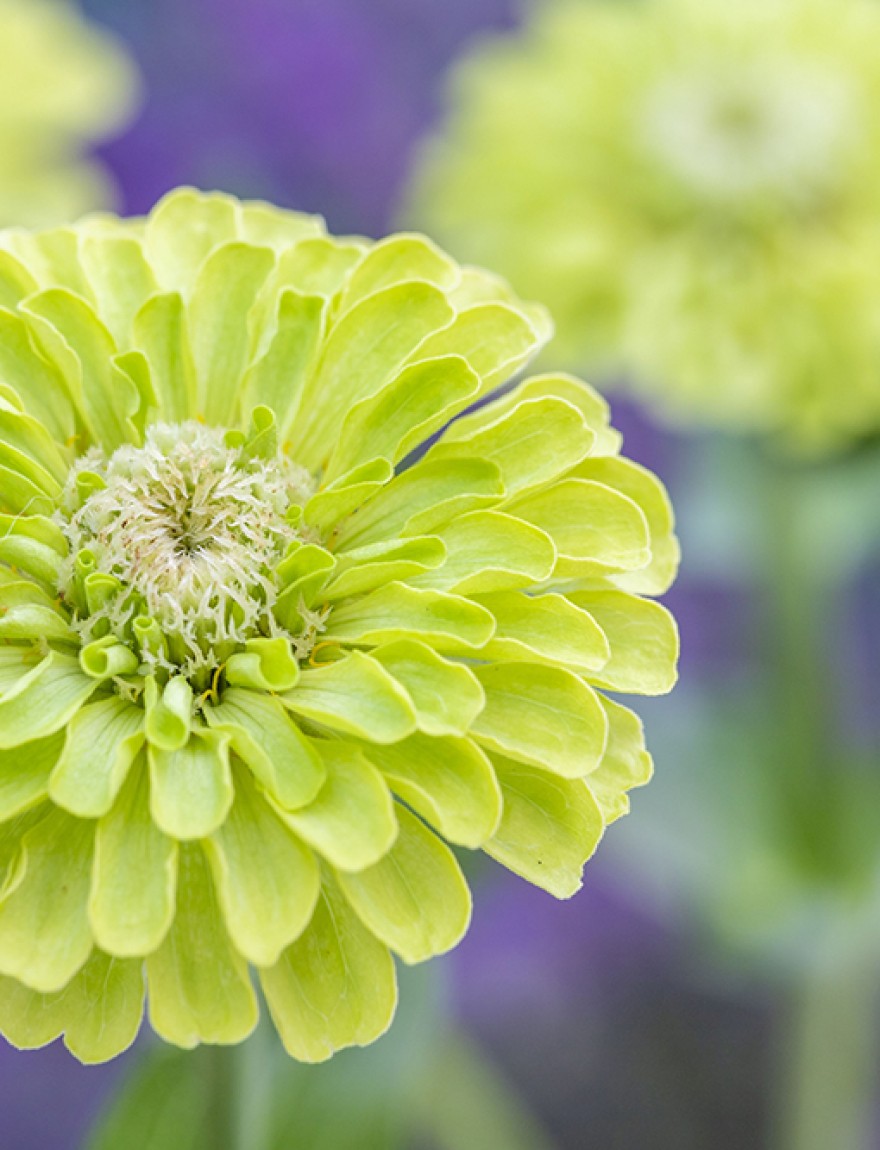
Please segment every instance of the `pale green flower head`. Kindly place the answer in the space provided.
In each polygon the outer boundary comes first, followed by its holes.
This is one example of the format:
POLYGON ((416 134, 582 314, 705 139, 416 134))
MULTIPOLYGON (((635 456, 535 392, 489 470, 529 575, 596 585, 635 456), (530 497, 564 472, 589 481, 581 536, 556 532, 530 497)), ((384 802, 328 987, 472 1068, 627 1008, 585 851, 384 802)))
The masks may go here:
POLYGON ((112 201, 112 188, 107 174, 97 161, 84 156, 89 147, 120 129, 132 111, 135 88, 134 71, 122 47, 108 32, 88 23, 71 0, 0 0, 0 224, 51 224, 67 220, 112 201))
POLYGON ((559 898, 571 896, 606 826, 628 810, 627 790, 647 782, 652 769, 638 719, 613 693, 665 693, 674 682, 677 641, 673 619, 654 599, 673 580, 678 556, 669 503, 657 478, 623 457, 603 399, 574 377, 545 374, 499 392, 548 336, 544 311, 519 302, 498 279, 455 263, 422 236, 398 234, 378 243, 327 236, 320 219, 182 189, 138 222, 99 216, 57 231, 0 233, 0 858, 0 1030, 19 1047, 39 1046, 61 1034, 83 1061, 109 1059, 133 1041, 145 1006, 157 1034, 181 1047, 242 1041, 257 1022, 257 981, 288 1052, 309 1061, 376 1038, 389 1025, 397 998, 393 955, 414 964, 455 947, 469 925, 470 892, 450 846, 482 851, 559 898))
POLYGON ((774 433, 812 449, 832 448, 880 431, 880 5, 872 0, 549 0, 535 6, 524 31, 479 46, 457 73, 448 128, 427 150, 407 214, 428 224, 459 253, 491 264, 549 305, 559 328, 551 352, 567 364, 627 376, 673 418, 774 433))

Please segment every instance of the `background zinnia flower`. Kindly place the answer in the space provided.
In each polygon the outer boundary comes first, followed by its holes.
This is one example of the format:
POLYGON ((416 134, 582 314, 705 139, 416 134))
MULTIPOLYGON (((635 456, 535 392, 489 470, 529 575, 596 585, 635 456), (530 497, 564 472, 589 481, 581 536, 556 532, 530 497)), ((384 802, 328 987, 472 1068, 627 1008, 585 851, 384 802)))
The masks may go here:
POLYGON ((414 189, 408 218, 429 226, 460 255, 488 262, 549 305, 559 328, 554 353, 572 366, 620 372, 662 411, 677 417, 751 430, 779 431, 809 447, 836 447, 880 429, 880 246, 878 239, 880 124, 880 8, 870 0, 750 0, 732 5, 718 0, 552 0, 534 7, 523 33, 492 39, 472 52, 455 77, 449 123, 427 153, 414 189))
POLYGON ((86 22, 76 8, 65 0, 0 0, 0 224, 51 224, 110 203, 113 197, 111 181, 102 164, 84 154, 90 145, 111 135, 124 124, 132 109, 135 84, 133 69, 121 45, 106 31, 86 22))
POLYGON ((60 1034, 82 1060, 109 1059, 133 1040, 141 1021, 145 978, 153 1029, 179 1046, 242 1041, 257 1022, 249 965, 256 968, 274 1022, 289 1053, 309 1061, 376 1038, 389 1024, 397 997, 392 953, 413 964, 454 947, 468 927, 471 896, 450 844, 479 849, 560 898, 572 895, 606 826, 628 810, 627 791, 651 776, 638 717, 603 692, 661 694, 673 685, 678 640, 671 616, 651 598, 668 589, 679 560, 670 507, 658 480, 623 457, 600 396, 571 376, 539 376, 497 393, 550 334, 543 309, 518 302, 497 278, 456 264, 421 236, 397 235, 378 243, 328 237, 319 219, 183 189, 140 222, 96 217, 67 230, 3 233, 0 426, 0 857, 6 877, 0 896, 0 1028, 16 1045, 40 1046, 60 1034), (413 463, 413 451, 440 431, 440 438, 413 463))

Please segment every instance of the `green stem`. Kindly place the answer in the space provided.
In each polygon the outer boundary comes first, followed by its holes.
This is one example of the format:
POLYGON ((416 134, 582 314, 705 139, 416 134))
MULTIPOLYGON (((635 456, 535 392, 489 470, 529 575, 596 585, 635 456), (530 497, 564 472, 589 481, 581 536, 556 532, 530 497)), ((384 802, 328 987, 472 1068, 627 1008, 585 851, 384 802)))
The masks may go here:
POLYGON ((766 776, 780 849, 788 855, 816 914, 808 946, 786 981, 785 1023, 782 1029, 774 1145, 781 1150, 871 1150, 871 1100, 878 1059, 873 1022, 877 981, 876 944, 859 940, 852 909, 867 893, 859 888, 859 863, 848 829, 851 804, 849 771, 837 752, 834 723, 835 685, 829 675, 829 651, 838 586, 815 570, 815 528, 809 515, 806 469, 782 461, 766 461, 765 557, 769 595, 766 644, 774 735, 769 742, 766 776))
POLYGON ((877 998, 876 948, 854 946, 850 922, 842 933, 839 923, 826 928, 789 989, 788 1016, 783 1035, 783 1081, 779 1084, 780 1112, 777 1119, 776 1145, 782 1150, 871 1150, 876 1145, 874 1123, 874 1091, 879 1057, 876 1022, 877 998))
POLYGON ((238 1051, 236 1047, 226 1046, 207 1046, 198 1053, 204 1086, 206 1143, 213 1150, 240 1150, 238 1131, 238 1117, 240 1102, 238 1095, 238 1051))
POLYGON ((770 693, 776 734, 769 747, 772 758, 769 768, 778 833, 786 840, 783 845, 793 852, 801 872, 821 882, 836 861, 827 856, 836 841, 833 791, 828 779, 833 753, 829 710, 828 643, 831 596, 816 575, 804 537, 803 478, 800 469, 785 462, 767 461, 766 558, 770 617, 767 621, 768 667, 771 677, 770 693))
MULTIPOLYGON (((274 1031, 265 1016, 265 1011, 256 1030, 236 1052, 235 1078, 238 1093, 235 1120, 238 1150, 265 1150, 270 1144, 273 1129, 275 1094, 279 1086, 279 1069, 274 1031)), ((281 1064, 282 1071, 287 1069, 287 1056, 281 1064)))

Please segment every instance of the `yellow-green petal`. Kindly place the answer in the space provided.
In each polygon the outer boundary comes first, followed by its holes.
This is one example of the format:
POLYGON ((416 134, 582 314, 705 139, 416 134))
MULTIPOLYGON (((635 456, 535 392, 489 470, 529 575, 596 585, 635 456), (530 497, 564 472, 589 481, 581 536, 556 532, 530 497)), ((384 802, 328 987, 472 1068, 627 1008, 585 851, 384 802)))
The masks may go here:
POLYGON ((171 678, 160 692, 153 677, 146 680, 145 701, 145 728, 146 736, 152 746, 166 752, 172 752, 184 748, 189 740, 192 726, 194 699, 192 688, 184 676, 178 675, 171 678))
POLYGON ((0 511, 14 515, 27 514, 46 516, 51 514, 54 506, 54 495, 46 491, 43 485, 24 472, 30 469, 22 456, 18 466, 6 466, 10 461, 11 449, 4 449, 0 443, 0 511))
POLYGON ((61 375, 36 349, 26 320, 21 316, 0 307, 0 379, 13 388, 25 411, 39 421, 53 436, 57 443, 65 444, 74 432, 74 409, 68 392, 61 375))
POLYGON ((41 516, 22 516, 0 513, 0 562, 31 575, 54 593, 57 587, 61 560, 67 553, 66 541, 53 521, 41 516))
POLYGON ((286 288, 278 299, 274 333, 265 351, 247 371, 242 384, 242 411, 247 415, 256 405, 267 405, 275 412, 281 436, 288 434, 298 409, 309 366, 315 356, 323 331, 325 303, 320 295, 308 295, 286 288))
POLYGON ((31 990, 11 978, 0 978, 0 1031, 14 1047, 25 1050, 40 1048, 64 1033, 66 1046, 82 1063, 91 1064, 106 1062, 124 1052, 134 1041, 142 1021, 144 1000, 144 977, 140 962, 115 959, 95 950, 88 961, 68 985, 58 992, 44 994, 31 990))
POLYGON ((277 810, 279 814, 295 833, 341 870, 359 870, 371 865, 384 855, 395 840, 397 833, 394 804, 387 786, 381 775, 356 745, 340 741, 314 740, 314 745, 326 766, 327 778, 316 798, 307 806, 294 811, 277 810))
POLYGON ((610 649, 604 633, 590 614, 558 594, 529 595, 524 593, 503 591, 478 596, 476 600, 493 615, 496 625, 493 636, 480 652, 483 657, 493 661, 536 662, 547 663, 589 674, 601 670, 610 657, 610 649))
POLYGON ((184 301, 178 293, 161 293, 152 296, 139 311, 133 321, 135 343, 146 358, 162 418, 169 421, 183 421, 194 417, 197 410, 197 391, 196 372, 188 329, 188 319, 184 301))
POLYGON ((48 792, 50 777, 61 753, 64 742, 63 731, 53 735, 5 750, 0 750, 0 824, 31 808, 45 798, 48 792))
POLYGON ((438 536, 418 536, 412 538, 383 542, 343 553, 336 566, 332 581, 322 590, 322 597, 330 602, 368 593, 391 582, 402 581, 429 570, 434 570, 442 565, 447 555, 446 546, 438 536))
POLYGON ((77 976, 71 987, 77 1012, 65 1028, 64 1044, 78 1060, 88 1065, 106 1062, 122 1053, 134 1042, 142 1021, 144 1010, 145 983, 142 965, 139 961, 115 959, 95 950, 89 961, 77 976))
POLYGON ((572 672, 559 668, 534 664, 502 663, 477 667, 475 672, 485 690, 486 706, 473 724, 472 735, 481 745, 517 760, 537 766, 568 778, 575 778, 588 774, 598 766, 606 747, 608 720, 595 692, 572 672))
POLYGON ((340 873, 338 879, 347 898, 367 927, 407 963, 417 963, 452 949, 462 938, 470 922, 471 910, 470 891, 455 857, 445 844, 402 806, 397 813, 400 831, 391 851, 372 867, 354 874, 340 873))
POLYGON ((109 811, 144 740, 144 714, 142 709, 118 696, 114 696, 88 705, 77 712, 68 724, 62 753, 51 775, 48 793, 54 802, 81 818, 97 818, 109 811))
POLYGON ((229 687, 223 694, 220 705, 206 708, 205 716, 210 726, 228 734, 232 749, 247 764, 261 784, 283 808, 292 809, 308 804, 317 794, 326 778, 326 767, 314 747, 287 715, 280 702, 264 693, 229 687))
POLYGON ((175 1045, 190 1049, 201 1043, 231 1044, 243 1041, 255 1027, 258 1017, 258 1006, 245 961, 231 945, 215 895, 208 864, 201 847, 195 844, 183 844, 180 852, 177 909, 171 930, 159 949, 146 960, 150 1022, 157 1035, 175 1045))
POLYGON ((424 644, 414 640, 401 640, 376 648, 371 654, 403 686, 413 703, 419 730, 430 735, 465 735, 485 703, 484 691, 472 671, 463 664, 450 662, 424 644))
POLYGON ((52 435, 39 420, 23 412, 16 410, 4 402, 0 402, 0 441, 16 450, 48 472, 57 484, 63 484, 67 478, 68 464, 52 435))
POLYGON ((166 935, 174 918, 178 852, 177 843, 162 832, 152 818, 149 800, 149 780, 146 760, 142 755, 121 792, 112 810, 99 821, 96 832, 94 870, 89 903, 89 917, 96 943, 110 954, 121 957, 141 956, 156 951, 166 935))
POLYGON ((426 535, 465 512, 500 502, 505 493, 498 466, 484 460, 462 459, 446 461, 423 461, 402 472, 361 507, 339 528, 335 549, 343 551, 403 535, 426 535))
POLYGON ((152 211, 145 225, 144 238, 145 250, 161 287, 168 291, 178 291, 188 297, 201 266, 214 248, 236 238, 239 206, 231 197, 216 193, 205 194, 189 188, 180 188, 165 196, 152 211))
POLYGON ((23 685, 25 681, 43 663, 43 653, 35 646, 12 646, 0 645, 0 698, 23 685))
POLYGON ((139 658, 128 645, 119 641, 111 634, 92 642, 81 648, 79 655, 80 666, 89 678, 101 682, 121 676, 130 675, 137 671, 139 664, 139 658))
POLYGON ((278 265, 272 278, 276 287, 291 287, 302 293, 330 297, 334 296, 343 285, 351 269, 362 258, 365 245, 360 241, 344 242, 334 237, 320 234, 305 237, 280 255, 278 265))
POLYGON ((652 759, 645 746, 644 731, 640 720, 632 711, 616 702, 600 695, 600 700, 609 718, 609 736, 605 754, 600 764, 586 782, 601 811, 605 822, 609 824, 629 812, 630 804, 627 792, 633 788, 643 786, 650 781, 653 771, 652 759))
POLYGON ((97 309, 118 347, 123 348, 130 345, 133 319, 147 299, 157 290, 157 284, 139 239, 128 235, 94 233, 84 237, 79 246, 78 256, 96 304, 97 309))
POLYGON ((328 639, 367 645, 379 644, 409 638, 420 639, 440 651, 482 647, 494 633, 494 620, 487 610, 464 597, 439 591, 411 587, 398 583, 393 583, 334 609, 328 621, 326 635, 328 639))
MULTIPOLYGON (((373 458, 382 457, 396 463, 438 430, 475 396, 480 386, 479 378, 466 361, 458 356, 446 356, 411 365, 373 396, 356 404, 345 416, 325 474, 331 479, 373 458)), ((481 454, 476 451, 467 453, 472 457, 481 454)))
POLYGON ((239 769, 235 775, 236 796, 228 817, 223 824, 204 844, 227 929, 236 948, 248 961, 262 967, 275 965, 284 949, 300 935, 310 921, 320 889, 319 869, 312 853, 293 835, 260 794, 244 770, 239 769))
POLYGON ((414 361, 456 353, 464 357, 482 379, 481 392, 486 393, 510 377, 535 354, 545 339, 523 310, 506 303, 490 302, 478 304, 460 311, 449 325, 425 340, 413 355, 414 361))
POLYGON ((638 594, 659 595, 667 591, 676 574, 680 558, 680 548, 674 532, 674 516, 668 495, 660 480, 645 468, 630 460, 606 457, 586 460, 573 471, 573 477, 597 481, 618 491, 632 499, 644 513, 648 526, 651 556, 650 565, 637 571, 616 576, 615 581, 621 588, 638 594))
POLYGON ((98 685, 97 681, 84 674, 75 658, 52 651, 32 670, 0 695, 0 750, 52 734, 66 724, 95 691, 98 685))
POLYGON ((412 703, 405 691, 379 663, 365 654, 354 651, 335 662, 304 671, 296 687, 280 697, 283 704, 297 715, 321 726, 381 743, 393 742, 413 732, 416 727, 416 717, 412 703))
POLYGON ((138 436, 132 417, 137 413, 140 403, 137 389, 128 376, 112 362, 117 349, 110 334, 84 299, 60 288, 52 288, 31 297, 22 309, 40 321, 37 333, 43 349, 62 371, 74 401, 93 438, 111 452, 121 444, 137 442, 138 436))
POLYGON ((213 251, 199 271, 189 308, 191 340, 197 379, 197 413, 211 424, 229 424, 237 413, 237 392, 248 360, 249 338, 247 318, 259 291, 274 263, 273 254, 267 249, 233 241, 213 251))
POLYGON ((87 910, 93 853, 94 825, 55 808, 23 836, 18 857, 0 897, 0 973, 16 978, 32 989, 45 993, 61 989, 84 964, 93 948, 87 910))
MULTIPOLYGON (((593 447, 596 437, 576 407, 560 398, 525 400, 509 410, 499 412, 496 421, 468 428, 466 420, 454 422, 430 454, 431 459, 450 459, 470 456, 489 459, 499 467, 506 492, 511 496, 555 479, 584 459, 593 447)), ((487 416, 491 414, 495 405, 490 403, 483 412, 487 416)))
POLYGON ((75 644, 78 640, 74 631, 54 606, 47 606, 40 603, 28 602, 10 605, 0 604, 0 640, 52 640, 60 643, 75 644))
POLYGON ((398 996, 394 964, 389 951, 357 917, 329 875, 323 879, 321 894, 311 923, 300 939, 287 949, 275 966, 259 974, 272 1019, 288 1054, 305 1062, 323 1062, 343 1047, 368 1045, 385 1032, 392 1020, 398 996))
POLYGON ((427 237, 417 234, 399 233, 379 241, 368 250, 352 273, 339 303, 340 312, 347 310, 362 299, 392 285, 413 280, 431 283, 448 292, 457 285, 461 274, 458 266, 427 237))
POLYGON ((466 595, 528 587, 541 583, 552 574, 556 561, 556 549, 549 535, 537 527, 502 512, 482 510, 460 516, 447 525, 437 530, 437 536, 444 544, 447 554, 444 564, 436 570, 409 579, 411 585, 455 592, 466 595))
POLYGON ((328 537, 333 528, 363 505, 392 479, 394 472, 392 464, 387 459, 375 459, 351 469, 315 494, 307 503, 304 509, 304 521, 328 537))
POLYGON ((505 509, 543 529, 554 541, 559 555, 554 574, 556 578, 563 580, 637 570, 650 562, 649 533, 645 515, 635 502, 604 484, 586 480, 566 479, 546 489, 516 500, 505 509))
POLYGON ((151 785, 151 811, 158 827, 168 835, 181 841, 200 839, 210 834, 220 826, 228 814, 233 798, 233 788, 229 756, 229 735, 205 729, 195 729, 183 748, 170 751, 152 745, 148 748, 151 785))
POLYGON ((418 733, 399 743, 384 747, 364 747, 364 753, 382 772, 393 791, 419 815, 432 825, 450 842, 470 848, 481 847, 496 831, 502 812, 501 792, 491 764, 486 754, 470 739, 455 737, 431 737, 418 733))
POLYGON ((503 812, 500 824, 493 838, 484 847, 487 853, 509 869, 558 898, 569 898, 581 888, 584 865, 596 849, 605 828, 600 808, 584 780, 562 778, 519 762, 493 755, 493 762, 503 796, 503 812))
POLYGON ((305 466, 316 468, 327 461, 334 445, 339 411, 347 411, 358 401, 370 397, 392 378, 430 333, 444 326, 453 317, 453 310, 442 292, 431 284, 414 281, 388 287, 364 299, 339 319, 329 333, 320 358, 303 394, 302 417, 291 430, 293 454, 305 466))
POLYGON ((522 404, 536 400, 543 402, 549 399, 561 400, 578 410, 595 437, 591 450, 592 455, 614 454, 620 443, 620 434, 608 428, 610 410, 607 401, 593 388, 581 379, 570 375, 555 373, 530 376, 489 403, 465 415, 443 437, 451 442, 469 438, 497 423, 502 416, 508 416, 522 404))
POLYGON ((636 694, 659 695, 671 690, 677 678, 677 662, 679 649, 678 632, 674 619, 667 609, 654 601, 616 591, 574 592, 570 597, 575 605, 590 613, 605 634, 610 648, 610 658, 601 670, 590 674, 590 681, 611 690, 636 694))
POLYGON ((244 651, 231 655, 225 666, 225 674, 228 682, 233 685, 271 692, 288 690, 295 685, 299 676, 299 667, 292 653, 289 642, 282 637, 274 638, 257 638, 246 641, 244 651))

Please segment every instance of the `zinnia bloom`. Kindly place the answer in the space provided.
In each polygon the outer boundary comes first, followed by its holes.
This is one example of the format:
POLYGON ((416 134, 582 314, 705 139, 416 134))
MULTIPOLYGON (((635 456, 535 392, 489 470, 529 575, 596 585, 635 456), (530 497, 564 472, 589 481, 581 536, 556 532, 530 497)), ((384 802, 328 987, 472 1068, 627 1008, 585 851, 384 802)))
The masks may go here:
POLYGON ((880 172, 880 7, 872 0, 641 0, 551 0, 538 6, 521 35, 497 38, 474 52, 457 77, 450 123, 426 157, 410 212, 466 257, 490 261, 523 290, 549 304, 560 333, 553 350, 562 362, 614 374, 622 369, 660 410, 679 418, 779 434, 820 451, 880 430, 880 172))
POLYGON ((544 375, 497 392, 547 337, 545 313, 515 300, 495 277, 457 265, 421 236, 397 235, 378 243, 328 237, 319 219, 184 190, 165 199, 145 222, 96 217, 61 231, 0 233, 0 856, 0 1029, 18 1046, 38 1046, 60 1034, 82 1060, 112 1058, 137 1034, 146 990, 152 1027, 180 1046, 244 1040, 258 1018, 252 967, 287 1051, 309 1061, 376 1038, 389 1024, 397 996, 392 952, 411 964, 454 947, 469 925, 470 893, 449 844, 479 849, 560 898, 572 895, 605 826, 627 810, 626 790, 647 781, 651 767, 637 716, 602 691, 661 693, 673 685, 677 635, 669 613, 650 598, 667 588, 678 562, 670 509, 658 480, 621 456, 603 400, 573 377, 544 375))
POLYGON ((133 70, 120 44, 107 32, 87 23, 72 3, 62 0, 0 0, 0 224, 49 224, 66 220, 107 203, 111 196, 110 180, 99 162, 80 155, 89 145, 107 137, 123 124, 131 111, 135 84, 133 70))

